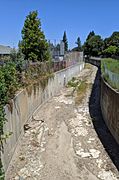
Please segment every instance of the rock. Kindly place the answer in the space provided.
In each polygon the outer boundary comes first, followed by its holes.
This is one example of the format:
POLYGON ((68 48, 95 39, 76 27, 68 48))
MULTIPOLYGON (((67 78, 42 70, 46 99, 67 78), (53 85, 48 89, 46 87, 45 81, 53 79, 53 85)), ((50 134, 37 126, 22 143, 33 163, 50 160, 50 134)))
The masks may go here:
POLYGON ((25 124, 24 127, 24 131, 26 131, 31 128, 29 125, 30 124, 25 124))
POLYGON ((82 149, 77 151, 76 150, 76 154, 82 157, 83 158, 90 157, 90 153, 87 152, 83 152, 82 149))
POLYGON ((92 157, 94 158, 98 158, 100 153, 100 151, 95 149, 91 149, 89 150, 92 157))
POLYGON ((13 179, 18 180, 20 180, 20 178, 21 177, 17 176, 13 179))
POLYGON ((22 156, 19 156, 20 161, 26 160, 25 159, 25 157, 21 155, 22 156))
POLYGON ((100 170, 98 177, 103 180, 117 180, 117 179, 112 172, 113 171, 105 171, 104 168, 101 172, 100 170))
POLYGON ((56 106, 55 109, 60 109, 61 107, 60 106, 56 106))

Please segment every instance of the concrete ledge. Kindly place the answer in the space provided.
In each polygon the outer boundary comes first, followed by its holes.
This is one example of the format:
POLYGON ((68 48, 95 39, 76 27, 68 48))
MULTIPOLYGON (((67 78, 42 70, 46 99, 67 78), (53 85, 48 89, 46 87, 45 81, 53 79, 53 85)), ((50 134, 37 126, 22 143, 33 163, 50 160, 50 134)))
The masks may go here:
POLYGON ((101 78, 101 101, 100 99, 102 114, 104 119, 110 131, 116 140, 119 145, 119 92, 118 92, 111 87, 103 78, 102 76, 101 78))

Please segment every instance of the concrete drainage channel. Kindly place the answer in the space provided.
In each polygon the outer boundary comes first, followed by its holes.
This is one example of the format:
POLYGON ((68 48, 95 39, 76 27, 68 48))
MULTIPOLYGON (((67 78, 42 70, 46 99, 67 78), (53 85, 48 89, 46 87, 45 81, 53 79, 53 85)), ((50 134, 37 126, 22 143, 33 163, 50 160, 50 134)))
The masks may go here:
POLYGON ((68 79, 69 80, 74 76, 80 73, 80 72, 84 67, 84 62, 83 62, 73 65, 72 66, 55 73, 53 78, 49 78, 47 85, 43 88, 42 88, 40 84, 36 87, 35 88, 31 86, 30 89, 30 94, 29 91, 25 89, 17 94, 13 100, 11 101, 12 103, 12 112, 10 111, 8 106, 5 107, 6 117, 8 120, 5 125, 4 128, 4 132, 12 132, 12 134, 9 139, 7 139, 5 144, 4 145, 4 152, 2 155, 2 161, 4 166, 4 170, 6 171, 8 167, 13 155, 15 154, 15 150, 23 134, 24 126, 24 124, 28 122, 29 119, 31 119, 32 115, 37 108, 45 103, 60 91, 60 89, 64 87, 64 74, 66 78, 65 80, 67 84, 68 79))
MULTIPOLYGON (((94 128, 93 121, 98 121, 98 119, 93 119, 90 117, 89 106, 89 99, 91 92, 91 88, 90 83, 93 83, 96 75, 97 70, 94 66, 90 66, 82 71, 80 75, 76 77, 80 81, 86 77, 86 83, 90 85, 86 87, 86 91, 84 91, 85 96, 81 96, 81 101, 76 102, 77 92, 71 93, 74 89, 71 87, 67 87, 61 90, 61 92, 46 103, 34 114, 34 118, 32 120, 29 124, 29 128, 26 132, 18 149, 17 150, 17 154, 14 158, 10 167, 7 173, 6 180, 16 180, 20 179, 29 180, 73 180, 71 179, 80 180, 118 180, 119 174, 103 146, 94 128)), ((80 91, 84 89, 82 88, 80 91)))

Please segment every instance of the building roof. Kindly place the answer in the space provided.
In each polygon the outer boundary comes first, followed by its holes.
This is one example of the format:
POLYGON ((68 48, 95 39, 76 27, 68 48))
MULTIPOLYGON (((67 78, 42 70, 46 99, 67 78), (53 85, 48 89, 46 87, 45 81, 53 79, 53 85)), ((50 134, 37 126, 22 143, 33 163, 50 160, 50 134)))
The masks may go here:
POLYGON ((9 55, 11 52, 12 48, 10 46, 6 46, 0 45, 0 55, 9 55))

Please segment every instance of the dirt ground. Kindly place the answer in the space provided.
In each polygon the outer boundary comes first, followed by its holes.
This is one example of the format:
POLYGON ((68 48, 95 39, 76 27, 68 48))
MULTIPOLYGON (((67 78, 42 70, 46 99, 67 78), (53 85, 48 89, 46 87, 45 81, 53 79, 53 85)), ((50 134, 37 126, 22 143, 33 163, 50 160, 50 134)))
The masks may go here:
POLYGON ((97 73, 97 68, 90 65, 86 65, 86 68, 73 80, 75 85, 66 87, 56 96, 43 105, 38 110, 33 116, 32 121, 28 123, 30 128, 26 131, 18 148, 6 175, 6 180, 99 180, 97 179, 106 180, 115 180, 119 179, 119 149, 118 145, 114 141, 104 123, 101 116, 99 106, 99 85, 100 81, 99 77, 97 73), (97 80, 95 78, 98 76, 97 80))

